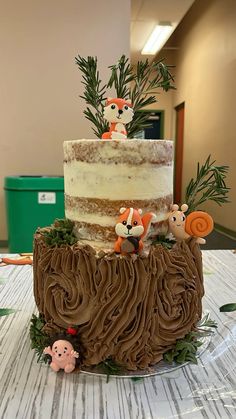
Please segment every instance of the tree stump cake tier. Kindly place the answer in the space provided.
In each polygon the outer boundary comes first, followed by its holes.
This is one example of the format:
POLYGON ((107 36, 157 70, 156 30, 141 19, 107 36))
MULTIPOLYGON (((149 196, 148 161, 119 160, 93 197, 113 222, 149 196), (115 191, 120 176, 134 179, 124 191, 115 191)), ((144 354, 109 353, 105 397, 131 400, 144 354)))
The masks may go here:
POLYGON ((170 251, 160 245, 152 247, 148 255, 132 255, 124 256, 111 253, 98 257, 93 248, 79 244, 50 248, 45 243, 42 229, 35 235, 34 258, 34 295, 39 312, 45 321, 44 332, 52 336, 72 326, 77 326, 82 348, 82 361, 84 365, 95 365, 110 357, 119 364, 131 370, 146 368, 160 361, 164 353, 194 328, 201 317, 202 309, 201 301, 204 293, 203 286, 201 251, 194 238, 176 243, 170 251))

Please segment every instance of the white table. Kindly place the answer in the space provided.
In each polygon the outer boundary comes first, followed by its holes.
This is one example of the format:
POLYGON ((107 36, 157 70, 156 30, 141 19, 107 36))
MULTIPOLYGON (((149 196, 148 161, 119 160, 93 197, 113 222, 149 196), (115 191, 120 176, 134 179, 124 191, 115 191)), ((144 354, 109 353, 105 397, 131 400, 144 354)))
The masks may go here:
POLYGON ((202 355, 197 365, 189 365, 161 376, 153 376, 136 382, 129 379, 111 378, 107 384, 106 377, 89 376, 85 374, 73 374, 55 373, 45 364, 37 364, 34 352, 30 349, 29 328, 32 313, 36 311, 32 290, 32 266, 8 266, 0 268, 0 278, 5 278, 6 282, 0 286, 0 307, 11 307, 18 310, 13 314, 0 318, 0 418, 43 419, 97 418, 118 419, 141 418, 145 419, 154 418, 236 418, 236 312, 228 313, 219 313, 219 306, 229 302, 236 302, 236 254, 228 250, 203 251, 205 286, 204 309, 210 311, 212 319, 217 321, 219 327, 208 348, 202 355))

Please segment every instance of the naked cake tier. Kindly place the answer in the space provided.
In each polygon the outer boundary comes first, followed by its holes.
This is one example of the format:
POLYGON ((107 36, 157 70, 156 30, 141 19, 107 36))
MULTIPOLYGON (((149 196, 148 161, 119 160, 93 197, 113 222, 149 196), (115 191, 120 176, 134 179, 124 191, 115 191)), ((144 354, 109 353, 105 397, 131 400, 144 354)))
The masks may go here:
POLYGON ((116 238, 114 227, 121 207, 141 208, 143 213, 151 211, 156 214, 158 223, 156 229, 163 229, 173 200, 173 142, 164 140, 117 140, 107 141, 95 139, 96 140, 85 140, 65 141, 64 146, 65 207, 66 217, 75 222, 78 239, 96 248, 111 249, 116 238))

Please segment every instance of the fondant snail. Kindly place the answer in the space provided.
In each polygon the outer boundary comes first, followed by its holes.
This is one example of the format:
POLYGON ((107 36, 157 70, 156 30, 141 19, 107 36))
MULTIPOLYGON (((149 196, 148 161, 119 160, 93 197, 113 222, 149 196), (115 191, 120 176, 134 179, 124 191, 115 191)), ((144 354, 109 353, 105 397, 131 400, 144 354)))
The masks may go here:
POLYGON ((68 373, 72 372, 75 368, 76 363, 76 359, 79 358, 79 353, 75 351, 72 345, 69 341, 65 340, 56 340, 53 344, 51 349, 51 346, 46 347, 43 352, 45 354, 49 354, 52 358, 52 362, 51 360, 50 367, 56 372, 57 372, 61 369, 62 369, 67 373, 68 373))
POLYGON ((169 224, 169 230, 173 235, 177 241, 185 240, 192 236, 197 238, 197 243, 205 245, 206 241, 203 237, 207 236, 213 230, 214 224, 212 217, 208 213, 201 211, 195 211, 186 216, 184 213, 188 210, 188 205, 183 203, 179 211, 179 207, 176 203, 172 207, 172 211, 169 216, 168 220, 169 224))
POLYGON ((104 118, 110 123, 110 128, 108 132, 103 133, 102 139, 126 139, 128 134, 124 125, 132 121, 133 115, 133 111, 131 101, 119 98, 108 98, 106 104, 104 108, 104 118))
POLYGON ((118 237, 114 248, 115 252, 124 254, 131 253, 136 253, 140 252, 143 248, 143 243, 142 239, 146 236, 149 230, 151 222, 155 220, 156 216, 152 213, 145 213, 141 218, 142 211, 141 209, 127 208, 120 208, 120 214, 121 214, 115 227, 115 230, 118 237))

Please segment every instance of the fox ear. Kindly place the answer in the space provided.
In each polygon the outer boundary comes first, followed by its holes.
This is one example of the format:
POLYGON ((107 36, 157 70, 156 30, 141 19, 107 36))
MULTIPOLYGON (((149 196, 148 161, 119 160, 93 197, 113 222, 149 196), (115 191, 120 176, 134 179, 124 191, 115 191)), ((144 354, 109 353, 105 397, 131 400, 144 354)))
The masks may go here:
POLYGON ((138 212, 141 216, 142 212, 142 209, 138 209, 138 212))
POLYGON ((186 212, 188 209, 188 205, 187 204, 183 204, 181 207, 181 211, 186 212))
POLYGON ((106 105, 108 105, 111 100, 112 102, 112 98, 110 97, 109 96, 106 100, 106 105))
POLYGON ((129 106, 132 106, 132 103, 130 99, 127 99, 126 102, 129 106))
POLYGON ((121 215, 122 214, 126 211, 126 210, 127 209, 123 207, 119 209, 121 210, 119 211, 121 215))

